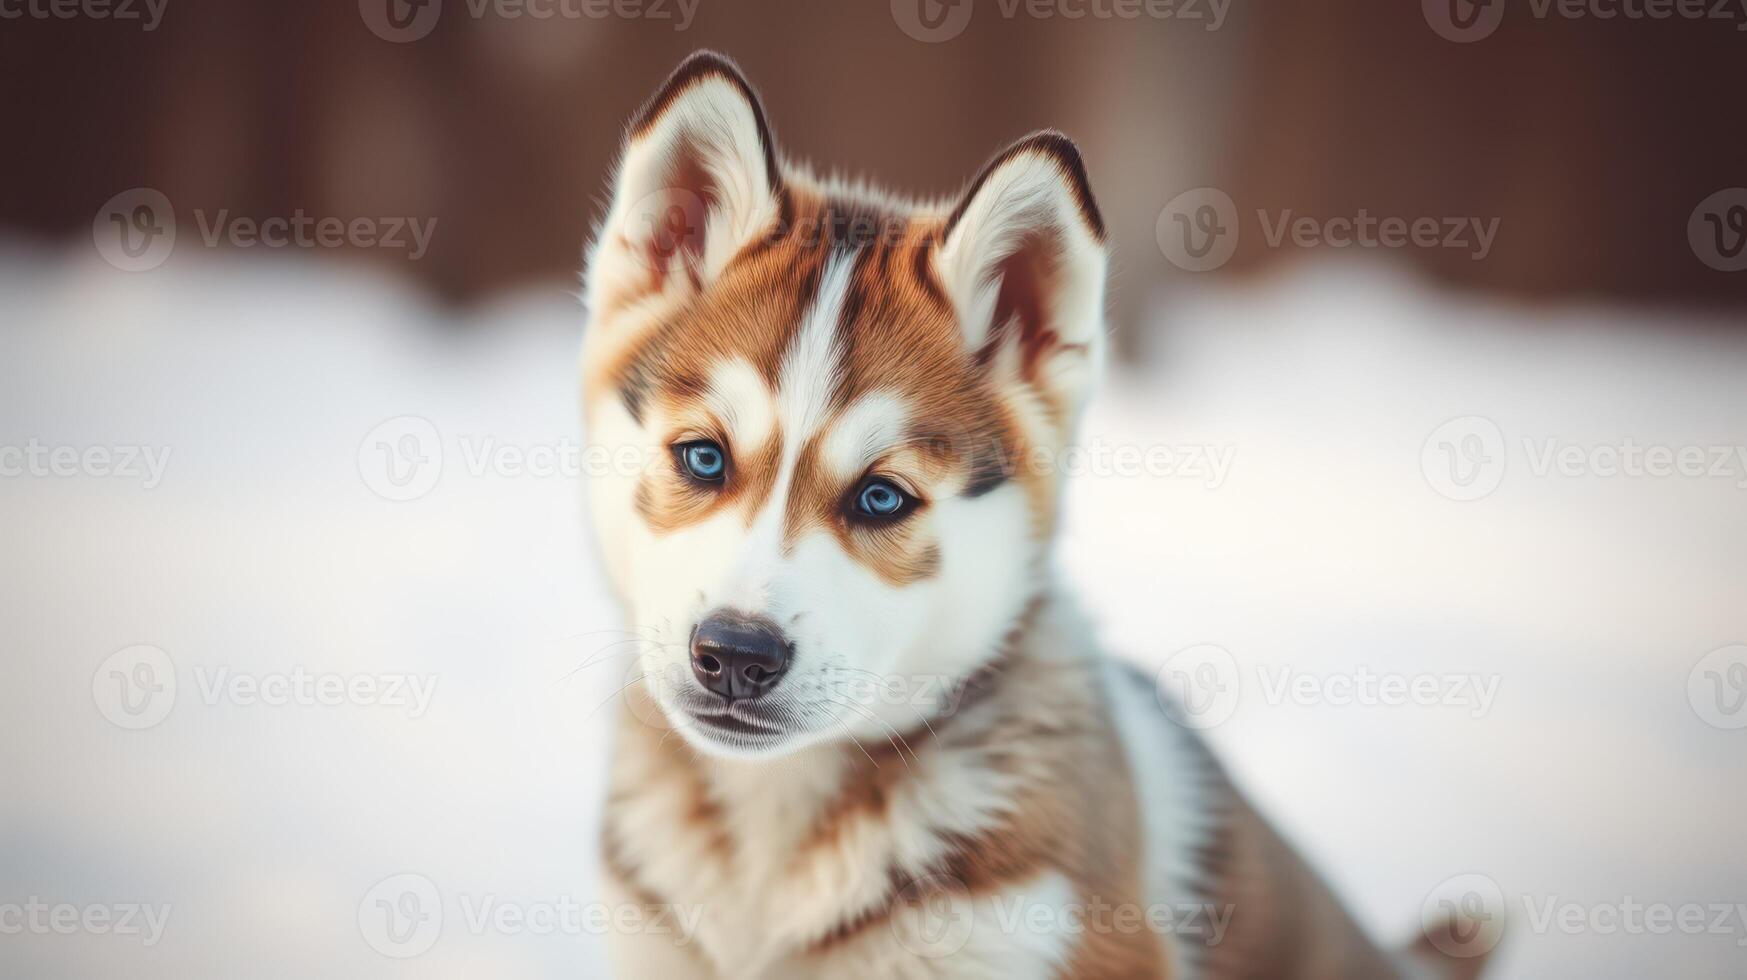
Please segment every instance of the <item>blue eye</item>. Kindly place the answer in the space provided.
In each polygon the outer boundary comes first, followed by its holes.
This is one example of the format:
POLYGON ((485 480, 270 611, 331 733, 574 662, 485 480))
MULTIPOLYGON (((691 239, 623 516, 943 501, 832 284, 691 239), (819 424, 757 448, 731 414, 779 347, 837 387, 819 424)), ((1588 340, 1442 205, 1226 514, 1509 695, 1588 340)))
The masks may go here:
POLYGON ((676 447, 677 454, 686 473, 696 480, 707 482, 718 482, 724 477, 726 466, 726 455, 723 449, 715 443, 707 441, 698 441, 676 447))
POLYGON ((864 516, 876 518, 894 518, 907 510, 914 500, 887 480, 877 478, 866 481, 857 493, 855 505, 857 512, 864 516))

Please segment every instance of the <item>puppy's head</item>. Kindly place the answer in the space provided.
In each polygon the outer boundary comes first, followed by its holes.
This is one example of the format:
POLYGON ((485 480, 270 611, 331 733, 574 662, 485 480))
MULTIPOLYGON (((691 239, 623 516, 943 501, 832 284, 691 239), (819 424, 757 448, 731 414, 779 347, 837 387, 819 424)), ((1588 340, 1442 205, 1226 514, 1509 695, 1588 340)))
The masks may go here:
POLYGON ((781 159, 755 93, 730 61, 704 52, 681 64, 630 127, 610 206, 588 260, 584 389, 591 438, 613 462, 590 489, 591 507, 607 570, 640 637, 640 674, 667 717, 698 747, 724 755, 772 755, 830 738, 889 739, 955 707, 967 680, 993 658, 1036 594, 1055 522, 1059 480, 1052 456, 1066 445, 1100 364, 1105 263, 1100 220, 1076 148, 1058 133, 1035 134, 998 154, 957 200, 926 208, 816 181, 781 159))

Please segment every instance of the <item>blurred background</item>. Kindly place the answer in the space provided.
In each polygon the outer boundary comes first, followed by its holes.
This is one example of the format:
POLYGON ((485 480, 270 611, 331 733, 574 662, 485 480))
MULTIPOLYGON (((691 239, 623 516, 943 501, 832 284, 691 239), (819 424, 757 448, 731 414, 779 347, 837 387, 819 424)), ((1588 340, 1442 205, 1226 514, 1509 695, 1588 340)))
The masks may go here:
POLYGON ((741 61, 790 156, 923 195, 951 195, 1005 142, 1047 125, 1079 140, 1111 232, 1116 366, 1084 433, 1087 446, 1162 448, 1169 465, 1123 473, 1092 464, 1072 488, 1062 560, 1113 648, 1174 679, 1207 662, 1228 682, 1207 733, 1245 786, 1384 942, 1405 942, 1445 900, 1500 906, 1496 977, 1747 977, 1747 135, 1734 104, 1747 86, 1747 4, 1621 2, 1120 0, 373 0, 247 5, 210 0, 0 0, 0 190, 0 786, 0 973, 18 977, 601 976, 599 929, 529 925, 593 900, 594 835, 612 702, 628 667, 580 518, 577 270, 627 118, 685 53, 712 46, 741 61), (1434 694, 1391 698, 1366 687, 1382 676, 1434 694))

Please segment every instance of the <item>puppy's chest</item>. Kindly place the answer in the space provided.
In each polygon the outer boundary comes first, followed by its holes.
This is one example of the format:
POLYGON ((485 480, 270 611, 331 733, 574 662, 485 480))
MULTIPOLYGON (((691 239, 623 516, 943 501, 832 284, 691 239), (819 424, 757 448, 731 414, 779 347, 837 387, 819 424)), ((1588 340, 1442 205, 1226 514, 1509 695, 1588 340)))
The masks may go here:
POLYGON ((861 897, 846 882, 876 875, 883 868, 852 868, 848 858, 832 859, 828 824, 841 777, 800 767, 779 777, 701 769, 702 760, 686 760, 629 747, 615 764, 615 785, 606 816, 607 870, 649 905, 671 905, 696 926, 691 949, 729 978, 759 975, 777 961, 809 946, 850 918, 861 897))
MULTIPOLYGON (((659 759, 622 758, 616 767, 614 796, 607 813, 609 870, 648 903, 673 906, 683 920, 695 922, 692 950, 724 976, 779 976, 782 964, 818 957, 826 947, 877 922, 892 900, 895 880, 918 873, 945 848, 937 832, 904 812, 913 811, 859 782, 868 776, 846 767, 799 767, 780 778, 736 778, 734 773, 662 766, 659 759)), ((947 787, 930 784, 926 791, 945 792, 947 787)), ((925 789, 910 785, 907 797, 925 789)))

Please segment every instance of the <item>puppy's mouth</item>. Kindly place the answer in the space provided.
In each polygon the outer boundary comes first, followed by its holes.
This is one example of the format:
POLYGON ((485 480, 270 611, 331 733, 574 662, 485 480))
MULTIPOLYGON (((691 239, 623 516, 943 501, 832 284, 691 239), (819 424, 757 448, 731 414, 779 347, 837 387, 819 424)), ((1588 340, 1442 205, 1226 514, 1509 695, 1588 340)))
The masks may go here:
POLYGON ((736 716, 730 712, 714 713, 691 712, 689 717, 701 727, 744 737, 770 737, 783 735, 782 730, 770 724, 748 721, 736 716))
POLYGON ((777 717, 768 710, 744 701, 726 702, 719 699, 700 699, 684 698, 679 707, 686 719, 701 733, 716 740, 732 745, 766 745, 780 740, 790 734, 777 717))

